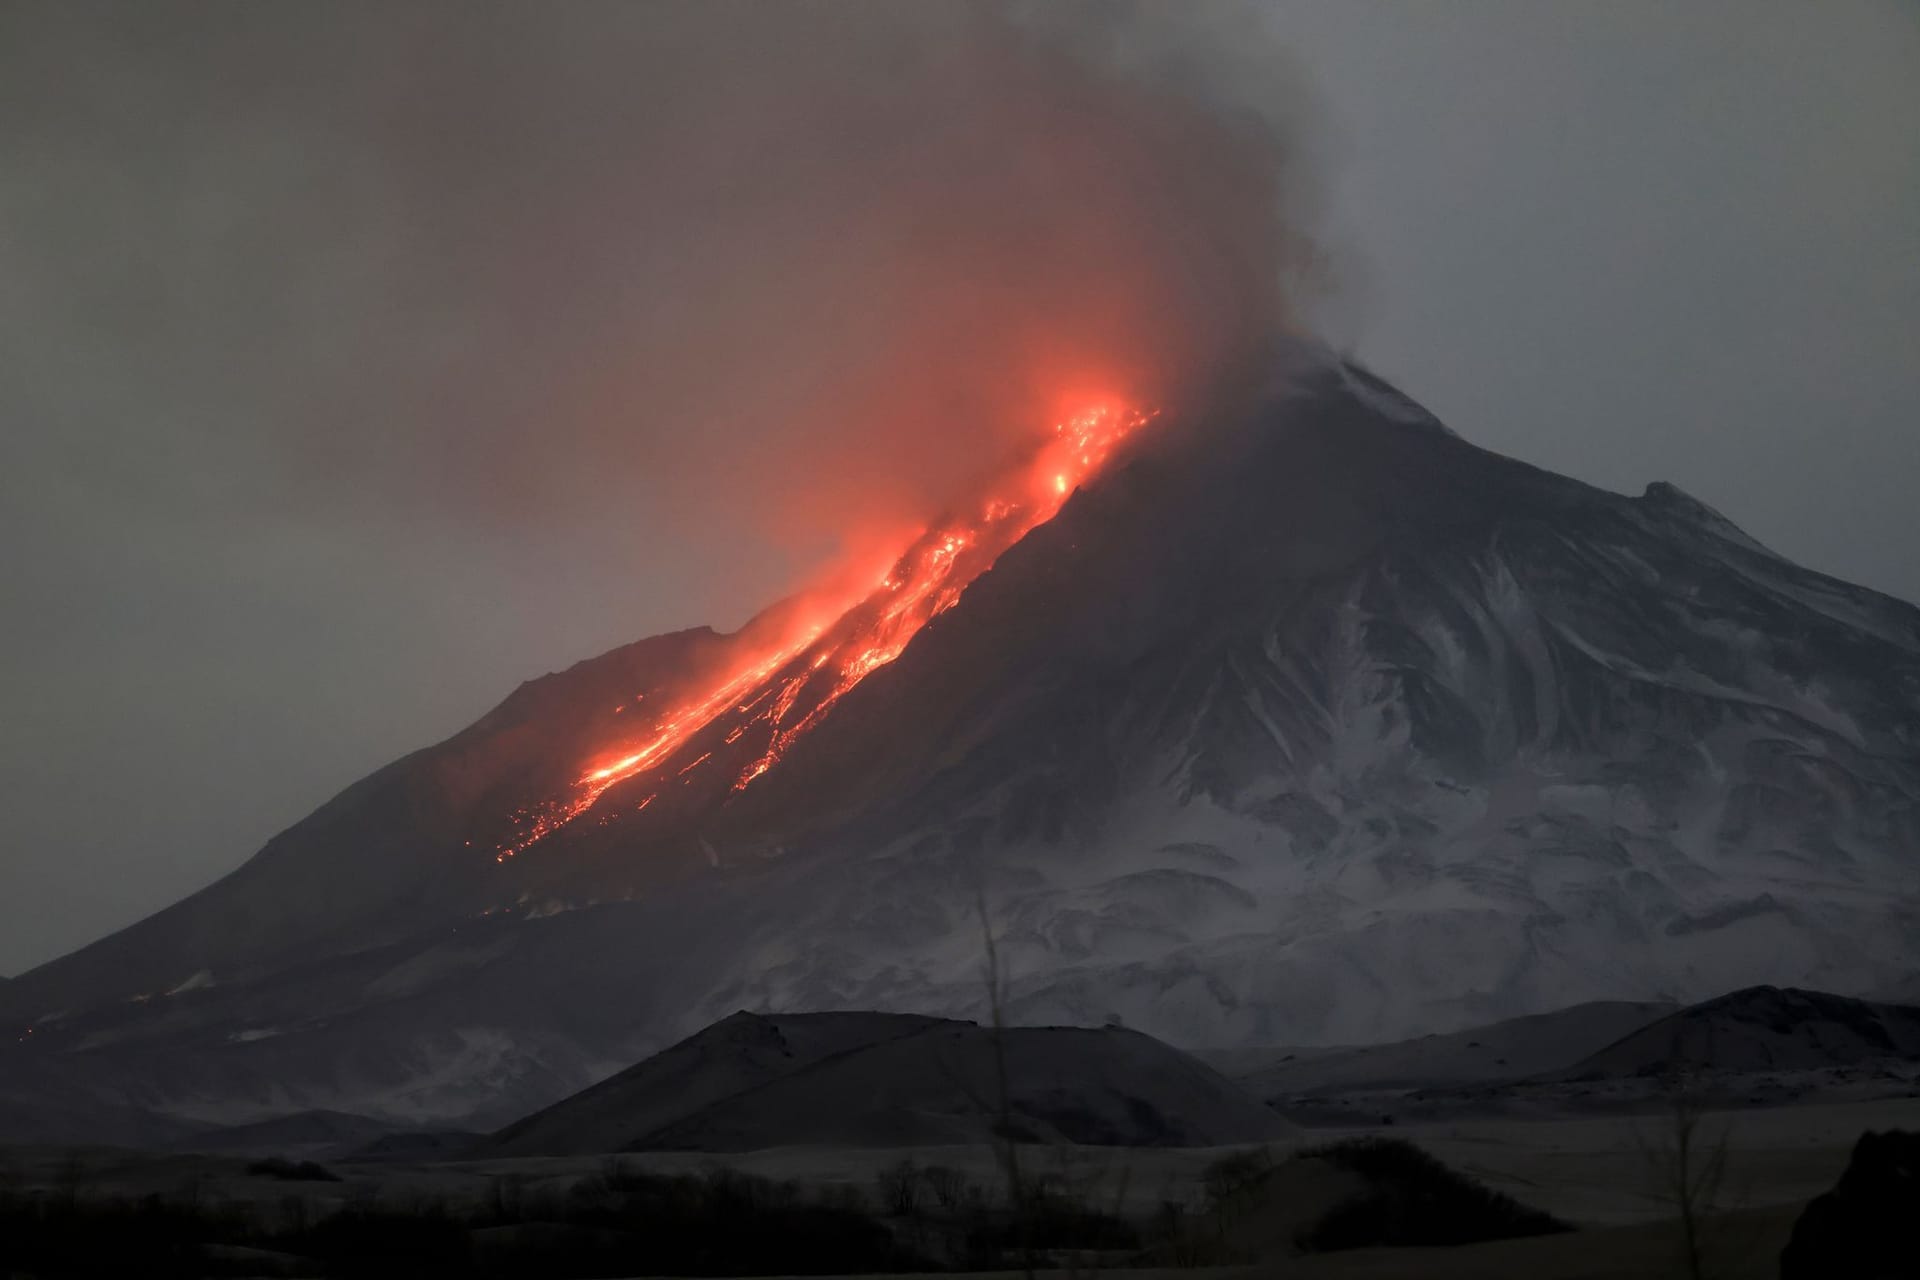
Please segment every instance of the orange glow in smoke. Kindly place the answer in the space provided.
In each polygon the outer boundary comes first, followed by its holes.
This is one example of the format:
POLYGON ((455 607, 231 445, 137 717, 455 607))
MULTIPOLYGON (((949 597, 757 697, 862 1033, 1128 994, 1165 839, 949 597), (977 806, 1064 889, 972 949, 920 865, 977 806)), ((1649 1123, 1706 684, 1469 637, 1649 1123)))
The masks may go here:
MULTIPOLYGON (((1055 516, 1072 492, 1100 469, 1119 445, 1158 414, 1103 403, 1056 423, 1043 445, 963 514, 950 516, 921 531, 866 594, 821 609, 822 618, 797 625, 783 639, 748 656, 704 689, 695 690, 642 734, 585 766, 570 793, 518 813, 514 835, 497 846, 496 860, 504 861, 588 812, 612 786, 638 777, 666 783, 711 762, 738 770, 731 788, 737 793, 774 768, 796 741, 821 722, 847 693, 873 672, 897 659, 921 628, 958 602, 965 589, 1026 533, 1055 516), (681 750, 698 745, 697 757, 680 764, 681 750)), ((632 812, 644 810, 658 793, 649 793, 632 812)))

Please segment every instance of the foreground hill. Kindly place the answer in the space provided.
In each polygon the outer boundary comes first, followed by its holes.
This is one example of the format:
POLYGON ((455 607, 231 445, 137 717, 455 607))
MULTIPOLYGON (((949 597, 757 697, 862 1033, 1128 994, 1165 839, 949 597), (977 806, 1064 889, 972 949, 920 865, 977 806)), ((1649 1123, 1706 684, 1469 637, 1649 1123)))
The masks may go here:
POLYGON ((802 653, 715 704, 725 713, 586 797, 590 807, 501 863, 494 852, 580 790, 584 768, 685 708, 781 625, 778 609, 733 637, 700 630, 649 639, 525 686, 471 728, 357 783, 204 893, 0 988, 0 1072, 13 1096, 233 1123, 308 1107, 423 1125, 490 1128, 564 1096, 739 1009, 870 1008, 980 1017, 981 899, 997 938, 1011 1021, 1096 1026, 1113 1016, 1173 1044, 1364 1044, 1608 999, 1698 999, 1755 982, 1852 992, 1891 988, 1920 972, 1920 610, 1792 565, 1671 485, 1612 495, 1471 446, 1364 369, 1303 349, 1260 384, 1165 410, 901 644, 860 653, 865 679, 824 701, 812 672, 850 670, 845 652, 802 653), (770 733, 783 742, 808 729, 744 789, 770 733))
POLYGON ((1920 1063, 1920 1007, 1879 1003, 1811 991, 1760 986, 1739 991, 1674 1012, 1643 1027, 1566 1068, 1561 1074, 1570 1081, 1638 1077, 1674 1072, 1734 1074, 1785 1071, 1817 1071, 1874 1062, 1920 1063))
POLYGON ((1548 1117, 1567 1113, 1664 1111, 1682 1097, 1701 1107, 1738 1108, 1920 1097, 1920 1008, 1762 985, 1687 1006, 1602 1002, 1437 1036, 1362 1048, 1325 1051, 1252 1051, 1207 1055, 1241 1085, 1301 1124, 1340 1126, 1375 1122, 1384 1115, 1415 1121, 1488 1114, 1548 1117))
POLYGON ((1021 1141, 1102 1145, 1202 1147, 1267 1141, 1289 1135, 1293 1126, 1205 1065, 1144 1035, 1118 1028, 1008 1028, 1000 1033, 966 1022, 912 1016, 857 1013, 759 1015, 742 1012, 583 1092, 503 1130, 468 1154, 474 1158, 658 1150, 743 1151, 785 1146, 873 1147, 951 1145, 992 1141, 1001 1126, 1000 1073, 1004 1068, 1008 1127, 1021 1141))
POLYGON ((1376 1045, 1327 1049, 1266 1049, 1202 1055, 1250 1092, 1263 1098, 1320 1093, 1475 1084, 1517 1079, 1563 1069, 1674 1012, 1675 1005, 1659 1002, 1600 1001, 1453 1032, 1376 1045))

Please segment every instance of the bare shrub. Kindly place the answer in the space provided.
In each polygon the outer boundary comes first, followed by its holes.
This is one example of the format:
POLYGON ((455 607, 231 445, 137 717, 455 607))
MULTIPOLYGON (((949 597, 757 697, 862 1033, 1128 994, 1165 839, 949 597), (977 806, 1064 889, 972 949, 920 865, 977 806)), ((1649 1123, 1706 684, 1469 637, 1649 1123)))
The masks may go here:
POLYGON ((903 1160, 879 1170, 875 1178, 881 1209, 895 1217, 910 1217, 915 1215, 919 1208, 922 1179, 919 1167, 912 1160, 903 1160))
POLYGON ((1726 1175, 1729 1126, 1708 1126, 1700 1083, 1686 1062, 1676 1031, 1676 1045, 1665 1080, 1665 1111, 1660 1129, 1651 1137, 1636 1131, 1636 1141, 1652 1176, 1654 1194, 1672 1209, 1678 1226, 1680 1261, 1686 1280, 1705 1280, 1709 1273, 1706 1263, 1705 1219, 1717 1212, 1726 1175))
POLYGON ((968 1202, 971 1183, 961 1171, 945 1166, 929 1166, 922 1170, 922 1179, 937 1206, 943 1211, 949 1213, 957 1212, 968 1202))

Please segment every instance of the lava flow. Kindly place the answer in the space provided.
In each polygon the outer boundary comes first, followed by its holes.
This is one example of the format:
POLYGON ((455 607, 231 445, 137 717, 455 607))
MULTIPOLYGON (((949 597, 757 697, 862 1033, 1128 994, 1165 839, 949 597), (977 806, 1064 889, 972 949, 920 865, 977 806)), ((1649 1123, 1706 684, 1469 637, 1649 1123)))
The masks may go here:
MULTIPOLYGON (((920 533, 870 592, 826 621, 801 628, 780 642, 756 651, 655 721, 647 731, 585 767, 570 793, 516 814, 517 832, 497 847, 496 860, 503 861, 585 814, 616 784, 647 776, 663 787, 719 760, 738 769, 731 790, 741 791, 767 772, 863 678, 896 659, 925 624, 958 602, 963 591, 1009 547, 1057 513, 1073 490, 1098 471, 1122 442, 1157 415, 1104 404, 1057 423, 1046 443, 964 514, 944 518, 920 533), (701 747, 690 761, 681 762, 682 748, 701 747)), ((657 789, 637 801, 635 810, 647 808, 659 794, 657 789)))

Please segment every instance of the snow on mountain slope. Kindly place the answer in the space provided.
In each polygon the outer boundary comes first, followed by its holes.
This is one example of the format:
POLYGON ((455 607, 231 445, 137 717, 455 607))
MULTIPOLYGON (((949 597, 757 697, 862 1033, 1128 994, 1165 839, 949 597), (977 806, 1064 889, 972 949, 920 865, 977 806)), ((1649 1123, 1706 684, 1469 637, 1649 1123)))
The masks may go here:
MULTIPOLYGON (((1670 485, 1622 498, 1471 447, 1368 372, 1298 352, 1276 386, 1203 409, 1177 409, 1009 551, 746 792, 700 775, 631 821, 572 824, 501 867, 485 851, 506 817, 578 771, 613 704, 641 690, 664 699, 741 642, 702 631, 657 638, 528 686, 473 729, 376 774, 283 835, 234 876, 157 917, 0 988, 7 1070, 54 1093, 224 1120, 312 1106, 422 1120, 509 1120, 734 1011, 857 1008, 978 1017, 984 903, 1017 1021, 1097 1024, 1112 1016, 1177 1045, 1357 1043, 1437 1031, 1599 999, 1697 999, 1758 982, 1860 992, 1903 984, 1920 964, 1920 610, 1788 564, 1670 485)), ((638 803, 623 782, 602 803, 638 803)))

